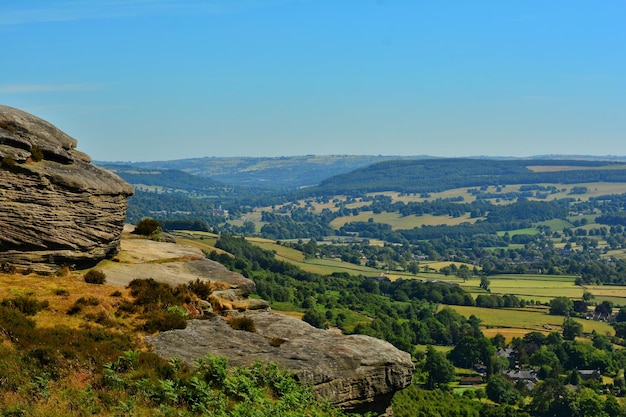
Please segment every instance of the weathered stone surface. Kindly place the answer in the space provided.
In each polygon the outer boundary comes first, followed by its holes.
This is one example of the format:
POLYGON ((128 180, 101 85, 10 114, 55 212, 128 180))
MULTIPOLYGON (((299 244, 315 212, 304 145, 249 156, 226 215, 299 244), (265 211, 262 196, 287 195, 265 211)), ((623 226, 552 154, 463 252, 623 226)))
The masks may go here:
POLYGON ((44 120, 14 108, 0 106, 0 206, 0 262, 8 262, 48 273, 60 264, 90 264, 111 256, 118 251, 123 224, 126 214, 128 196, 133 195, 133 188, 117 176, 91 164, 88 156, 76 150, 77 141, 44 120), (43 152, 43 160, 35 161, 32 154, 37 147, 43 152))
POLYGON ((317 396, 349 411, 363 413, 371 410, 381 415, 391 415, 390 402, 393 393, 410 385, 414 368, 409 354, 397 349, 385 341, 362 335, 347 336, 335 331, 317 329, 298 319, 268 312, 245 314, 255 322, 256 333, 232 329, 223 318, 218 317, 208 320, 192 320, 186 329, 164 332, 147 339, 157 353, 166 358, 178 357, 192 365, 198 359, 209 354, 226 357, 232 365, 250 365, 259 360, 265 363, 275 362, 281 367, 292 371, 301 382, 312 385, 317 396))
POLYGON ((206 258, 201 250, 194 247, 165 242, 158 242, 145 239, 129 239, 123 238, 120 247, 122 251, 113 259, 117 262, 107 262, 99 268, 104 270, 107 276, 107 283, 112 285, 125 286, 133 279, 152 279, 175 286, 188 283, 197 279, 222 283, 222 288, 231 290, 241 298, 245 298, 255 291, 255 285, 253 281, 244 277, 240 274, 230 271, 222 265, 206 258))

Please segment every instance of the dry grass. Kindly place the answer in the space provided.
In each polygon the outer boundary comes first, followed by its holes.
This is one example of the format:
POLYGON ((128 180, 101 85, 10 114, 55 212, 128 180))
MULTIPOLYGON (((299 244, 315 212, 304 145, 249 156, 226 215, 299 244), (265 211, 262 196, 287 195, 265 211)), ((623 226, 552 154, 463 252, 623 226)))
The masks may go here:
POLYGON ((303 319, 301 318, 305 315, 301 312, 291 311, 280 311, 275 309, 271 310, 275 313, 280 314, 286 316, 293 317, 299 319, 303 319))
POLYGON ((74 272, 65 277, 12 274, 0 274, 0 299, 11 298, 18 296, 29 296, 39 301, 48 300, 49 307, 39 312, 33 317, 38 327, 49 328, 62 324, 71 328, 79 328, 86 323, 85 314, 103 314, 112 319, 118 328, 133 327, 138 318, 131 316, 124 319, 115 317, 115 311, 121 302, 132 300, 128 289, 107 285, 96 285, 84 283, 83 274, 74 272), (80 314, 68 315, 67 311, 81 298, 92 298, 98 301, 97 305, 83 307, 80 314), (120 296, 110 296, 116 291, 120 292, 120 296))
MULTIPOLYGON (((510 343, 514 337, 521 338, 530 331, 525 329, 511 328, 483 328, 482 331, 485 337, 490 338, 494 337, 496 334, 500 334, 505 337, 506 343, 510 343)), ((546 331, 540 331, 546 335, 550 332, 546 331)))

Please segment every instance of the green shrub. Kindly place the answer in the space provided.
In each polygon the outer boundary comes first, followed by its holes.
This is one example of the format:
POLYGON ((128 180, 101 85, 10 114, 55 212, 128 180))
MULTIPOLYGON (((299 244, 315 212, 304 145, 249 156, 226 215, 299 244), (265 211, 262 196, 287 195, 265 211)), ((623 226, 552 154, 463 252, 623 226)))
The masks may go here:
POLYGON ((174 288, 167 284, 158 282, 151 278, 149 279, 133 279, 128 285, 131 291, 131 295, 135 298, 135 304, 142 306, 147 306, 152 305, 158 307, 162 305, 168 306, 180 305, 191 300, 186 286, 178 286, 174 288))
POLYGON ((142 218, 136 226, 133 233, 145 236, 151 236, 152 234, 161 230, 161 226, 158 221, 150 218, 142 218))
POLYGON ((35 322, 27 317, 21 312, 14 308, 0 305, 0 328, 2 328, 4 333, 8 335, 11 339, 15 338, 18 340, 23 337, 27 337, 35 327, 35 322))
POLYGON ((5 155, 2 159, 2 166, 8 167, 12 167, 16 165, 16 161, 14 159, 11 155, 5 155))
POLYGON ((5 273, 9 273, 10 274, 15 272, 16 271, 16 267, 15 266, 8 262, 2 262, 4 263, 0 264, 0 270, 5 273))
POLYGON ((146 317, 147 319, 145 323, 139 327, 139 329, 149 333, 153 333, 159 331, 165 331, 175 329, 185 329, 187 325, 186 319, 177 312, 163 311, 153 311, 146 317))
POLYGON ((55 295, 60 296, 67 296, 69 295, 69 291, 65 289, 56 289, 54 292, 55 295))
POLYGON ((69 275, 71 271, 71 270, 68 266, 62 266, 62 267, 58 269, 55 273, 56 276, 59 277, 65 277, 69 275))
POLYGON ((96 306, 100 304, 100 301, 96 298, 92 297, 84 298, 86 297, 81 297, 67 310, 66 314, 71 315, 75 315, 81 312, 83 307, 90 306, 96 306))
POLYGON ((233 317, 228 319, 228 322, 231 327, 236 330, 241 330, 249 332, 255 332, 256 330, 254 322, 251 318, 243 316, 245 317, 233 317))
POLYGON ((44 156, 43 151, 39 145, 33 145, 31 149, 31 156, 33 160, 33 161, 38 162, 43 160, 44 156))
POLYGON ((139 308, 135 304, 128 301, 123 301, 118 305, 117 310, 118 314, 121 313, 127 313, 132 314, 137 312, 139 308))
POLYGON ((102 311, 96 314, 89 314, 85 315, 85 319, 89 321, 92 321, 105 327, 111 328, 116 326, 117 323, 106 314, 106 313, 102 311))
POLYGON ((96 306, 100 304, 100 302, 97 298, 93 297, 87 297, 89 298, 81 297, 75 303, 75 305, 84 306, 96 306))
POLYGON ((194 281, 192 281, 187 284, 187 288, 198 297, 203 300, 207 300, 212 292, 212 289, 209 283, 198 278, 194 281))
POLYGON ((66 312, 66 314, 71 316, 79 313, 82 311, 82 307, 79 305, 73 304, 66 312))
POLYGON ((86 283, 95 284, 104 284, 106 281, 106 275, 104 272, 96 270, 89 270, 84 276, 84 280, 86 283))
POLYGON ((33 297, 25 296, 20 296, 9 299, 4 299, 0 304, 5 307, 13 308, 19 311, 25 315, 30 316, 34 315, 40 311, 49 307, 49 303, 47 300, 39 301, 33 297))

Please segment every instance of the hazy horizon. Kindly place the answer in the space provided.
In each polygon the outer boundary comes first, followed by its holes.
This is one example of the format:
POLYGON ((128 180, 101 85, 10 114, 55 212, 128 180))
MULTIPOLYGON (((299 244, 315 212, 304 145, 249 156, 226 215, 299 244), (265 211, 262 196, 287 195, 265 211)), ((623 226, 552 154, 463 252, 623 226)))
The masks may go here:
POLYGON ((94 160, 95 163, 114 164, 146 164, 164 162, 171 162, 187 160, 208 159, 270 159, 303 158, 344 157, 365 158, 367 157, 421 159, 491 159, 498 160, 519 159, 523 160, 527 159, 532 160, 552 159, 573 160, 581 159, 586 160, 595 160, 620 162, 626 160, 626 155, 578 155, 556 154, 522 156, 523 157, 507 156, 469 155, 465 156, 451 157, 432 155, 384 155, 362 154, 307 154, 305 155, 290 155, 256 156, 241 155, 233 156, 198 156, 186 158, 165 159, 136 161, 130 160, 94 160))
POLYGON ((379 155, 455 157, 530 157, 540 155, 626 156, 626 54, 622 53, 626 38, 623 22, 626 2, 617 0, 595 3, 558 1, 496 2, 421 2, 385 0, 335 2, 328 0, 181 0, 116 0, 32 2, 9 1, 0 4, 0 31, 6 40, 3 56, 8 57, 0 72, 0 104, 16 107, 46 119, 78 140, 78 148, 99 161, 152 161, 207 157, 263 157, 315 155, 379 155))

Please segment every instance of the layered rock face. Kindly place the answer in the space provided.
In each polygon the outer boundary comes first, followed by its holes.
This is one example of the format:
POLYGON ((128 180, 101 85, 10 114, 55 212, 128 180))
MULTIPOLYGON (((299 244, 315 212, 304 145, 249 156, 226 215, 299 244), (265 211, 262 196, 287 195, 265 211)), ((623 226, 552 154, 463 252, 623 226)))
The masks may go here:
POLYGON ((313 385, 313 392, 321 399, 326 400, 350 412, 359 413, 373 412, 380 416, 392 416, 391 399, 395 392, 406 387, 411 383, 414 368, 409 354, 397 349, 387 342, 364 335, 344 335, 333 331, 316 329, 301 320, 269 312, 245 314, 255 323, 255 333, 232 329, 223 318, 218 317, 208 320, 192 320, 186 329, 168 331, 146 339, 159 355, 166 358, 178 357, 192 365, 196 360, 209 354, 226 357, 231 365, 247 366, 259 361, 266 363, 276 363, 281 367, 293 371, 300 382, 313 385))
POLYGON ((67 264, 88 265, 113 255, 118 251, 127 207, 127 198, 134 192, 132 187, 117 176, 92 164, 88 156, 76 150, 77 141, 47 122, 28 113, 6 106, 0 106, 0 236, 0 262, 8 262, 17 266, 29 267, 40 272, 50 272, 58 265, 67 264))

